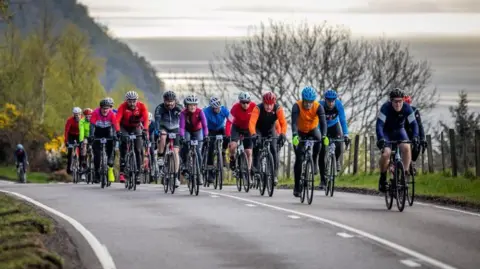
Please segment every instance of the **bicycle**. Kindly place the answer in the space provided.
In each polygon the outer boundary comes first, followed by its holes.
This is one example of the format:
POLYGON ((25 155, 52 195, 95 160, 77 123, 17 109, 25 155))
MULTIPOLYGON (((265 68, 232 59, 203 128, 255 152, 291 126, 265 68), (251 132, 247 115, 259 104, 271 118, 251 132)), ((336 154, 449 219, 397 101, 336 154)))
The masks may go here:
POLYGON ((144 155, 142 170, 141 168, 141 172, 143 175, 143 183, 146 184, 150 184, 151 180, 151 171, 152 171, 150 159, 150 152, 151 142, 145 139, 144 142, 144 146, 143 148, 145 156, 144 155))
POLYGON ((94 141, 99 141, 101 145, 100 162, 99 171, 101 187, 102 189, 106 187, 105 186, 109 187, 111 184, 108 179, 108 159, 106 151, 106 145, 107 141, 110 141, 114 139, 110 138, 95 138, 94 141))
POLYGON ((89 184, 94 184, 94 172, 95 174, 94 167, 94 157, 93 152, 92 145, 88 144, 87 147, 86 159, 87 165, 87 176, 86 183, 89 184))
POLYGON ((159 170, 159 166, 157 156, 156 143, 153 138, 152 141, 149 146, 154 148, 153 154, 150 154, 150 151, 149 154, 150 174, 150 184, 152 181, 152 177, 155 184, 158 184, 159 174, 160 174, 159 170))
POLYGON ((210 184, 208 180, 209 178, 209 173, 214 173, 215 175, 213 184, 215 189, 219 188, 221 191, 223 187, 224 174, 223 167, 223 143, 224 135, 217 135, 215 136, 210 136, 210 138, 215 138, 213 150, 213 167, 209 168, 207 164, 208 163, 208 159, 209 143, 213 143, 211 140, 207 140, 204 144, 202 153, 203 157, 203 166, 202 170, 204 177, 204 187, 209 187, 210 184))
POLYGON ((126 174, 128 178, 125 182, 125 188, 136 190, 136 184, 137 186, 136 180, 139 169, 137 166, 136 156, 134 148, 135 146, 135 140, 139 137, 143 137, 143 134, 137 135, 139 134, 129 134, 123 136, 127 139, 126 143, 127 147, 127 151, 125 155, 125 174, 126 174))
MULTIPOLYGON (((279 138, 273 137, 260 137, 262 145, 259 150, 259 155, 260 155, 258 160, 260 165, 259 170, 255 173, 254 178, 254 183, 252 187, 259 189, 260 195, 264 195, 266 189, 267 189, 269 197, 272 197, 274 192, 274 184, 275 170, 274 159, 272 153, 270 149, 272 142, 279 138)), ((276 146, 278 147, 278 142, 276 146)))
POLYGON ((345 142, 345 138, 329 138, 329 145, 327 149, 328 151, 326 158, 327 158, 325 164, 325 178, 326 182, 325 191, 325 195, 328 196, 333 197, 335 184, 335 177, 337 176, 338 170, 335 151, 336 151, 336 146, 335 142, 345 142))
POLYGON ((161 164, 161 159, 159 159, 159 167, 161 167, 164 169, 159 169, 163 178, 164 192, 167 193, 169 188, 172 195, 175 191, 175 184, 176 176, 178 171, 175 168, 175 160, 174 141, 176 138, 176 133, 168 133, 168 142, 166 146, 165 158, 165 162, 161 164))
POLYGON ((199 142, 200 141, 196 140, 185 141, 189 146, 185 165, 189 171, 187 175, 188 185, 189 191, 192 196, 194 192, 197 197, 199 193, 199 184, 201 173, 200 168, 199 157, 197 151, 197 147, 199 142))
POLYGON ((300 196, 300 200, 303 204, 305 200, 305 196, 307 196, 307 201, 309 205, 313 202, 314 186, 314 166, 315 164, 312 157, 313 153, 313 147, 315 143, 319 143, 323 141, 305 139, 304 141, 303 139, 299 141, 302 143, 303 141, 303 150, 302 154, 301 175, 299 180, 300 196))
MULTIPOLYGON (((408 191, 408 186, 405 179, 405 172, 400 152, 398 149, 398 144, 405 143, 410 144, 412 141, 404 140, 400 140, 396 141, 391 141, 385 142, 391 145, 391 153, 389 161, 389 170, 393 176, 387 184, 387 188, 385 192, 385 200, 387 209, 390 210, 393 204, 393 199, 395 198, 398 210, 402 213, 405 207, 406 195, 408 191)), ((382 151, 383 154, 383 148, 382 151)))
MULTIPOLYGON (((248 193, 250 188, 250 173, 248 167, 248 161, 243 144, 244 136, 240 134, 238 145, 236 151, 235 163, 236 162, 235 168, 234 175, 236 179, 236 185, 239 192, 241 192, 243 184, 245 193, 248 193)), ((252 138, 247 138, 250 139, 252 138)))
POLYGON ((69 143, 68 144, 68 148, 71 149, 72 149, 71 161, 71 165, 70 170, 72 171, 73 183, 76 184, 78 183, 80 175, 79 172, 79 164, 78 149, 79 145, 75 139, 73 144, 69 143))
POLYGON ((26 175, 25 171, 24 164, 25 163, 22 162, 18 163, 17 173, 17 177, 20 183, 27 183, 26 175))

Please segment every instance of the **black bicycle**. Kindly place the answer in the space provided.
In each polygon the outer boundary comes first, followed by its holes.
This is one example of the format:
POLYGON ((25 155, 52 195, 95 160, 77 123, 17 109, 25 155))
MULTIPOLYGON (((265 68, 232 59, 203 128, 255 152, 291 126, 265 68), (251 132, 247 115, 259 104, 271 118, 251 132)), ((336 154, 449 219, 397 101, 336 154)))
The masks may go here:
POLYGON ((300 194, 300 200, 303 204, 307 196, 307 201, 309 205, 313 202, 314 186, 314 166, 315 164, 313 160, 313 147, 315 143, 319 143, 322 141, 315 140, 305 139, 300 141, 300 143, 303 143, 302 159, 301 170, 301 174, 299 182, 300 194))
POLYGON ((176 138, 177 133, 168 133, 168 140, 165 151, 165 161, 163 164, 160 160, 159 165, 159 169, 160 175, 163 179, 164 191, 166 194, 170 188, 171 195, 175 193, 175 185, 176 175, 178 174, 178 170, 175 169, 175 159, 174 142, 176 138))
POLYGON ((223 186, 224 174, 223 165, 224 167, 223 160, 223 140, 225 136, 221 135, 217 135, 215 136, 209 136, 210 139, 204 142, 202 149, 203 163, 202 171, 204 176, 204 187, 209 187, 210 183, 208 180, 209 178, 209 174, 212 173, 215 175, 213 185, 215 190, 216 189, 222 190, 223 186), (211 167, 207 166, 208 160, 209 143, 214 143, 213 152, 213 166, 211 167), (211 140, 214 139, 214 141, 211 140))
POLYGON ((78 151, 79 145, 75 139, 73 144, 69 143, 68 144, 68 148, 72 150, 71 159, 71 165, 70 170, 72 171, 73 183, 76 184, 78 183, 80 177, 79 168, 80 168, 79 163, 79 156, 78 151))
POLYGON ((86 173, 87 173, 86 179, 86 183, 89 184, 94 184, 94 172, 95 174, 94 167, 94 157, 92 145, 88 144, 87 146, 86 153, 86 163, 87 169, 86 173))
POLYGON ((101 145, 100 158, 100 162, 99 171, 100 178, 101 188, 105 188, 105 186, 110 186, 111 184, 108 179, 108 159, 106 151, 106 145, 107 141, 111 141, 114 139, 110 138, 95 138, 94 141, 99 141, 101 145))
POLYGON ((328 151, 326 158, 325 167, 325 178, 326 182, 325 191, 325 195, 328 196, 332 197, 334 193, 335 181, 335 179, 338 173, 339 167, 337 167, 336 157, 335 153, 336 149, 336 142, 345 142, 345 138, 329 138, 329 145, 327 149, 328 151))
POLYGON ((187 158, 185 164, 187 168, 188 172, 186 177, 188 181, 188 188, 191 196, 195 191, 195 195, 198 195, 200 188, 200 178, 201 174, 199 157, 197 151, 198 144, 198 140, 190 140, 184 142, 188 145, 188 149, 187 158))
MULTIPOLYGON (((236 150, 236 154, 235 161, 236 162, 234 174, 238 191, 241 192, 243 184, 244 191, 248 193, 250 188, 250 173, 248 167, 248 161, 244 146, 243 144, 244 136, 240 134, 238 145, 236 150)), ((246 139, 251 139, 250 137, 246 139)))
POLYGON ((278 138, 274 137, 259 137, 262 145, 259 150, 259 155, 258 161, 259 166, 254 176, 254 184, 252 187, 259 189, 260 195, 264 195, 266 189, 267 189, 269 197, 272 197, 274 192, 274 186, 275 168, 273 155, 271 151, 271 145, 278 138))
POLYGON ((394 197, 396 200, 397 207, 400 212, 404 210, 406 198, 408 190, 408 186, 406 182, 405 170, 403 164, 400 151, 398 148, 398 144, 410 144, 411 142, 407 140, 400 140, 396 141, 391 141, 385 142, 391 145, 391 153, 389 161, 389 169, 392 175, 392 177, 387 184, 387 188, 385 192, 385 200, 388 211, 392 208, 394 197))
POLYGON ((137 166, 136 156, 134 148, 135 148, 135 140, 139 137, 143 137, 143 134, 137 135, 139 134, 129 134, 124 136, 126 139, 127 150, 125 156, 125 173, 127 176, 127 180, 125 180, 125 188, 136 190, 136 185, 137 176, 139 169, 137 166))

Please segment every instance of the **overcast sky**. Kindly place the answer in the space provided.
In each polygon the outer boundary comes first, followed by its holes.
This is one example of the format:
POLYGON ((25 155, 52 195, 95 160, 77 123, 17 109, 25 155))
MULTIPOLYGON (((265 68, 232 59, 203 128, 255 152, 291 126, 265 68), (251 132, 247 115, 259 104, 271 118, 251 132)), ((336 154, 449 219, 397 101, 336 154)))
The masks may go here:
POLYGON ((78 0, 88 6, 91 16, 108 26, 114 35, 121 38, 136 37, 179 36, 241 36, 247 34, 247 27, 269 19, 288 21, 299 21, 306 20, 311 23, 326 21, 332 24, 342 24, 349 27, 355 35, 379 35, 398 36, 427 34, 438 35, 473 35, 480 36, 480 0, 310 0, 169 0, 78 0))

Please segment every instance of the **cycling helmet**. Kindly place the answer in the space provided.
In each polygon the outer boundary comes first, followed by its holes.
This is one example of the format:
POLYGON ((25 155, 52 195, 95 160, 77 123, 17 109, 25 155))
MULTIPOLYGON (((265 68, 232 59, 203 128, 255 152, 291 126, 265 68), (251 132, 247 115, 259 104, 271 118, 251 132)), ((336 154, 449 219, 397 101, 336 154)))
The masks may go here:
POLYGON ((139 97, 137 92, 133 91, 128 91, 125 95, 125 99, 128 100, 137 100, 138 98, 139 97))
POLYGON ((73 114, 78 114, 82 113, 82 111, 80 107, 74 107, 72 111, 73 114))
POLYGON ((390 95, 390 99, 397 98, 404 98, 405 95, 403 91, 398 88, 396 88, 392 90, 389 95, 390 95))
POLYGON ((269 91, 262 95, 263 103, 266 104, 275 104, 276 102, 276 96, 273 92, 269 91))
POLYGON ((17 144, 16 149, 19 150, 24 150, 24 148, 22 144, 17 144))
POLYGON ((404 102, 405 102, 410 105, 412 103, 412 99, 411 96, 407 95, 408 96, 404 96, 404 102))
POLYGON ((218 108, 221 107, 221 103, 219 99, 220 98, 215 97, 211 97, 210 100, 209 105, 214 108, 218 108))
POLYGON ((169 101, 176 100, 176 94, 172 91, 168 91, 163 94, 164 101, 169 101))
POLYGON ((197 105, 199 101, 196 95, 194 94, 190 94, 192 95, 188 95, 184 100, 185 105, 192 104, 193 104, 197 105))
POLYGON ((242 102, 250 102, 251 100, 250 94, 247 92, 241 92, 238 97, 239 101, 242 102))
POLYGON ((315 101, 315 100, 317 96, 317 92, 316 91, 313 87, 308 86, 303 89, 301 94, 302 96, 302 100, 307 101, 315 101))
POLYGON ((93 111, 91 111, 93 110, 89 108, 85 108, 83 111, 83 113, 85 116, 90 115, 91 115, 93 111))
POLYGON ((114 102, 113 98, 109 97, 104 98, 110 103, 113 108, 114 102))
POLYGON ((325 93, 324 95, 325 99, 337 99, 337 92, 332 89, 328 89, 325 93))
POLYGON ((99 105, 101 108, 106 107, 111 107, 111 105, 108 99, 106 98, 101 100, 99 105))
POLYGON ((153 121, 153 114, 150 112, 148 112, 148 119, 149 121, 153 121))

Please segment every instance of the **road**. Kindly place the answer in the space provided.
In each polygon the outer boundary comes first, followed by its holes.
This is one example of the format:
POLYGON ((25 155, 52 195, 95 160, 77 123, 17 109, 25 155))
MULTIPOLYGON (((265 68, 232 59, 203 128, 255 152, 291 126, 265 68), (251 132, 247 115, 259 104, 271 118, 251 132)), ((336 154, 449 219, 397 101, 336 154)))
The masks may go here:
POLYGON ((422 204, 407 207, 403 213, 386 210, 383 198, 337 192, 333 198, 325 197, 322 192, 317 192, 312 205, 300 204, 299 198, 294 198, 291 190, 276 190, 274 197, 261 197, 256 190, 241 194, 233 187, 227 186, 221 191, 201 188, 199 196, 190 196, 185 186, 181 186, 174 195, 164 193, 161 185, 141 185, 134 191, 127 191, 120 183, 103 190, 97 185, 73 184, 0 184, 0 188, 25 195, 74 218, 95 235, 101 243, 106 245, 118 269, 145 268, 274 268, 278 269, 311 268, 383 268, 480 268, 480 215, 444 209, 422 204))

